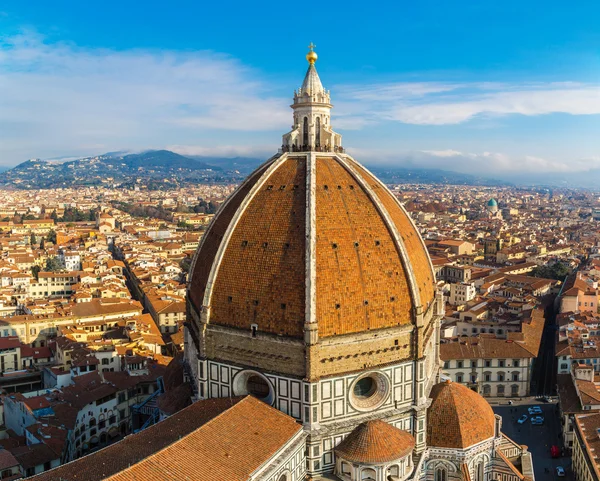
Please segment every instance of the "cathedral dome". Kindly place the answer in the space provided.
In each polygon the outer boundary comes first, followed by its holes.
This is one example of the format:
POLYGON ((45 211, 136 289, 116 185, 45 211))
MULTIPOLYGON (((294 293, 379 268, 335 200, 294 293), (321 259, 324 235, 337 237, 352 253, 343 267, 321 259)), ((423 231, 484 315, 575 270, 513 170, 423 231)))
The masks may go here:
POLYGON ((431 392, 432 403, 428 410, 427 439, 427 445, 440 448, 452 448, 465 449, 495 436, 495 415, 489 403, 480 395, 462 384, 449 381, 445 381, 434 386, 431 392))
MULTIPOLYGON (((294 94, 292 130, 282 136, 281 150, 252 173, 224 203, 207 230, 193 259, 188 278, 188 345, 200 359, 218 359, 246 370, 234 375, 232 390, 238 395, 259 391, 261 399, 274 401, 277 381, 267 377, 261 381, 252 373, 278 373, 311 380, 369 369, 368 375, 354 386, 348 400, 354 412, 373 411, 389 401, 394 381, 388 373, 378 372, 377 367, 407 361, 423 360, 427 376, 435 375, 437 351, 438 321, 443 309, 443 298, 435 293, 436 279, 426 247, 413 222, 396 197, 377 178, 344 151, 341 135, 332 129, 330 94, 321 84, 314 62, 313 55, 302 86, 294 94)), ((292 403, 297 414, 299 405, 292 403)))
POLYGON ((415 439, 407 432, 399 429, 381 420, 372 420, 358 425, 335 449, 335 454, 348 461, 361 464, 377 464, 391 462, 409 455, 415 447, 415 439))
POLYGON ((433 302, 435 277, 425 245, 409 216, 394 196, 379 180, 345 153, 282 153, 268 161, 251 174, 222 207, 206 232, 195 257, 190 275, 189 296, 193 308, 205 315, 206 323, 303 339, 305 323, 317 323, 319 338, 414 324, 416 312, 425 312, 433 302))

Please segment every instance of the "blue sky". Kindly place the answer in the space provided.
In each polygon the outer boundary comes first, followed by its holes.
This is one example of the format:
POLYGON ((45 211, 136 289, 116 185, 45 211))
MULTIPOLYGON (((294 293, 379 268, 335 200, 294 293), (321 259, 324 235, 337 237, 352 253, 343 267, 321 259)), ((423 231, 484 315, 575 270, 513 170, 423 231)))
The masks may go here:
POLYGON ((267 156, 274 151, 291 122, 290 100, 306 69, 306 45, 312 40, 320 57, 316 67, 335 104, 333 126, 344 135, 344 144, 364 163, 407 164, 478 173, 500 173, 584 171, 600 167, 600 1, 559 2, 555 1, 437 1, 369 3, 361 2, 321 2, 312 6, 296 2, 99 2, 3 0, 0 4, 0 165, 12 165, 32 157, 48 158, 93 154, 122 149, 168 148, 187 154, 267 156))

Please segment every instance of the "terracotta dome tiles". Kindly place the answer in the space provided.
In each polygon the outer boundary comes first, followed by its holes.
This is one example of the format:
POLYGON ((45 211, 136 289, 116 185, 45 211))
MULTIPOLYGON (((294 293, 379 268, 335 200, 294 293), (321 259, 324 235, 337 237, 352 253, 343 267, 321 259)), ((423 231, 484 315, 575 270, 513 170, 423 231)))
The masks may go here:
POLYGON ((415 446, 415 441, 412 435, 381 420, 372 420, 358 425, 335 449, 336 454, 347 461, 365 464, 377 464, 390 462, 398 460, 410 454, 415 446))
POLYGON ((433 301, 435 295, 434 291, 435 277, 431 267, 428 253, 424 247, 419 234, 412 223, 408 215, 389 191, 381 182, 373 176, 357 162, 353 162, 353 167, 356 168, 372 187, 380 201, 384 206, 399 231, 411 262, 412 270, 416 279, 421 299, 421 303, 424 309, 433 301))
POLYGON ((410 323, 412 302, 405 271, 391 235, 375 205, 354 177, 334 158, 318 158, 316 173, 316 272, 317 286, 316 307, 319 336, 324 337, 390 327, 410 323))
POLYGON ((191 276, 188 294, 194 304, 199 308, 203 303, 203 298, 211 268, 221 242, 230 223, 239 207, 246 197, 252 188, 268 168, 271 162, 266 162, 253 173, 247 179, 231 196, 219 211, 203 237, 199 248, 197 252, 193 270, 191 276))
POLYGON ((495 432, 495 415, 489 403, 481 396, 467 387, 458 383, 447 381, 435 385, 431 392, 432 403, 428 410, 427 437, 427 445, 442 448, 453 448, 464 449, 484 441, 494 436, 495 432))
POLYGON ((210 322, 250 330, 252 324, 256 323, 261 331, 302 338, 305 312, 305 246, 306 162, 304 158, 293 158, 287 160, 276 169, 261 187, 247 207, 233 232, 215 280, 212 297, 210 322))
MULTIPOLYGON (((433 275, 427 253, 418 234, 406 213, 383 185, 349 157, 340 160, 332 156, 317 156, 314 181, 315 203, 315 268, 316 282, 315 311, 319 338, 401 326, 413 322, 414 299, 411 292, 410 269, 420 292, 421 303, 425 309, 434 298, 433 275), (405 254, 399 249, 389 222, 393 222, 403 241, 405 254)), ((213 281, 210 302, 209 323, 249 330, 256 323, 260 332, 302 338, 306 313, 305 303, 306 289, 307 158, 298 154, 264 164, 237 190, 217 215, 208 230, 196 256, 189 291, 190 301, 199 311, 203 304, 209 276, 227 229, 253 188, 260 184, 253 197, 243 209, 232 232, 213 281)))

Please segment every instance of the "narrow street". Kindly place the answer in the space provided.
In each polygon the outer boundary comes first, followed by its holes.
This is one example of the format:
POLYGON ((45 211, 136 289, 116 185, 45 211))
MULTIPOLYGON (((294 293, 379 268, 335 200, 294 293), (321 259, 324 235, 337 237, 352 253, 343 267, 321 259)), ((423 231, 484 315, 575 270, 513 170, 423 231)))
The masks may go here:
POLYGON ((555 355, 556 317, 554 309, 554 296, 544 303, 546 320, 541 342, 539 353, 534 365, 532 374, 531 393, 534 396, 539 396, 546 395, 551 396, 556 394, 556 378, 555 355))

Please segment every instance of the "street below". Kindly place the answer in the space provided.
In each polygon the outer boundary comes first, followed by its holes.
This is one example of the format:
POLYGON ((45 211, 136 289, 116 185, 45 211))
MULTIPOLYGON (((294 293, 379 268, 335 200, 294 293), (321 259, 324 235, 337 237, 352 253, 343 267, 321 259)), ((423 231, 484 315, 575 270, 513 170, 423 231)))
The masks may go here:
POLYGON ((552 458, 550 450, 553 445, 560 447, 559 430, 560 423, 556 403, 546 403, 537 401, 533 398, 528 398, 521 401, 515 401, 512 405, 508 405, 506 400, 501 401, 501 404, 492 404, 494 412, 503 417, 502 430, 507 436, 517 443, 527 445, 529 450, 532 454, 536 480, 574 480, 571 469, 571 457, 552 458), (527 409, 533 405, 538 406, 543 410, 544 421, 543 425, 532 425, 527 409), (562 466, 566 472, 566 476, 558 477, 556 473, 556 466, 562 466), (518 424, 517 420, 524 414, 529 417, 524 424, 518 424))

